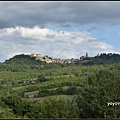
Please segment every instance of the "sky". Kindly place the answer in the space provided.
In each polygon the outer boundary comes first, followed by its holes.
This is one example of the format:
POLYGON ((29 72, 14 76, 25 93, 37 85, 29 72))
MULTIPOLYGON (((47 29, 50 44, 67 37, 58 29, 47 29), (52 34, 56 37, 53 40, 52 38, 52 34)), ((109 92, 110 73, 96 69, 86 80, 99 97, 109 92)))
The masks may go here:
POLYGON ((103 2, 103 1, 48 1, 14 1, 16 2, 10 1, 1 1, 0 4, 0 62, 3 62, 16 55, 21 54, 42 54, 43 56, 47 55, 50 57, 64 59, 79 58, 85 55, 87 51, 89 56, 93 57, 101 53, 115 53, 120 54, 120 1, 111 1, 113 2, 107 1, 103 2))

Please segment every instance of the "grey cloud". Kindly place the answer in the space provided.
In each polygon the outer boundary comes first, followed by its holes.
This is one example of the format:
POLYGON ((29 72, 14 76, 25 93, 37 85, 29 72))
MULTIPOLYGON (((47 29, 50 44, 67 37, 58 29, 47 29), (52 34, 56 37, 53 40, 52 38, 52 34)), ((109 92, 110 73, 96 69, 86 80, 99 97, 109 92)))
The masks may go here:
POLYGON ((102 28, 95 26, 90 27, 87 31, 87 32, 91 32, 95 30, 100 30, 101 31, 108 30, 106 28, 102 28))
POLYGON ((71 25, 67 23, 63 24, 62 25, 61 23, 62 27, 68 28, 72 26, 71 25))
POLYGON ((111 26, 120 26, 120 23, 116 23, 114 22, 109 25, 111 26))
POLYGON ((32 27, 36 25, 43 27, 45 27, 46 24, 51 23, 60 23, 62 24, 67 22, 71 22, 77 24, 88 24, 92 23, 101 24, 101 23, 106 24, 119 23, 120 19, 119 12, 120 14, 120 2, 38 2, 26 2, 22 1, 20 2, 0 2, 0 16, 3 16, 1 17, 0 18, 0 28, 9 27, 21 26, 28 27, 32 27))

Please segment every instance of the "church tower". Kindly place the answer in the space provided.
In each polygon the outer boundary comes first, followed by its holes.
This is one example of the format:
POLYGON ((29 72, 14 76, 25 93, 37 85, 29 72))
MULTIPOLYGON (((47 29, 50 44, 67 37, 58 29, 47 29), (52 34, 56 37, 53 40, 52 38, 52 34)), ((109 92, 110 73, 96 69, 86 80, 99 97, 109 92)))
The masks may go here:
POLYGON ((87 59, 88 55, 88 54, 87 51, 85 56, 87 59))

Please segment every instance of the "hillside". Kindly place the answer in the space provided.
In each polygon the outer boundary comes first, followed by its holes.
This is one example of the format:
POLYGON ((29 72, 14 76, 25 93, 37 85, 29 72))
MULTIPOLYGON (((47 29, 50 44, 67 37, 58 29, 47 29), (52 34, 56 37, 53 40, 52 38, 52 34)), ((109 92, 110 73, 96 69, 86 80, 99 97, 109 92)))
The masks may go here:
POLYGON ((98 65, 109 64, 120 63, 120 55, 118 54, 112 53, 114 54, 110 53, 106 54, 107 53, 101 53, 101 54, 94 57, 93 58, 91 61, 84 62, 83 65, 98 65))
POLYGON ((37 60, 35 59, 37 58, 32 56, 32 58, 30 55, 20 54, 22 55, 16 55, 8 60, 7 60, 4 62, 0 64, 0 71, 6 71, 19 72, 23 72, 31 70, 36 70, 51 69, 53 67, 60 66, 58 62, 58 64, 53 63, 55 64, 46 64, 46 63, 45 61, 37 60))
POLYGON ((75 58, 69 59, 62 59, 62 60, 58 58, 57 57, 55 62, 55 58, 47 57, 49 56, 43 56, 43 58, 41 54, 35 54, 27 55, 23 54, 19 55, 16 55, 8 60, 7 60, 3 63, 0 64, 2 65, 6 65, 8 68, 9 64, 11 67, 15 66, 13 67, 19 68, 19 64, 20 65, 24 68, 28 69, 30 68, 34 69, 34 67, 39 65, 39 68, 41 64, 42 67, 40 68, 43 68, 43 66, 50 66, 51 63, 52 64, 60 65, 61 67, 61 64, 65 65, 66 63, 69 64, 75 64, 90 65, 100 65, 107 64, 120 63, 120 56, 119 54, 111 53, 105 54, 107 53, 100 53, 102 54, 93 57, 89 57, 83 56, 78 59, 73 59, 75 58), (48 62, 48 60, 50 60, 53 62, 48 62), (46 64, 46 63, 50 63, 50 64, 46 64), (27 67, 29 66, 29 68, 25 68, 27 67), (65 62, 66 61, 68 62, 65 62))
POLYGON ((116 106, 107 106, 110 102, 120 102, 120 97, 119 95, 120 91, 120 55, 116 54, 104 54, 98 55, 94 57, 83 57, 78 60, 78 62, 72 63, 55 63, 57 62, 47 63, 44 61, 39 60, 32 56, 28 55, 20 54, 22 55, 17 55, 4 62, 0 64, 0 118, 120 118, 119 111, 120 113, 120 105, 116 104, 116 106))

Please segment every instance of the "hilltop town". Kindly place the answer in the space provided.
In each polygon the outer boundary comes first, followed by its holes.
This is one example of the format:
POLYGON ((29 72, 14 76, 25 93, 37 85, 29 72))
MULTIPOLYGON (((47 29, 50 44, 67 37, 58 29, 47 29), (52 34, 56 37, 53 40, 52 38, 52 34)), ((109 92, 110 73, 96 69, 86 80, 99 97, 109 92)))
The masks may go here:
POLYGON ((81 56, 80 58, 76 59, 73 58, 69 59, 65 59, 53 58, 46 55, 47 56, 42 56, 42 54, 31 54, 28 56, 34 57, 37 59, 35 60, 45 61, 43 62, 50 63, 81 63, 92 60, 92 57, 90 57, 89 58, 88 53, 86 53, 85 56, 81 56))

